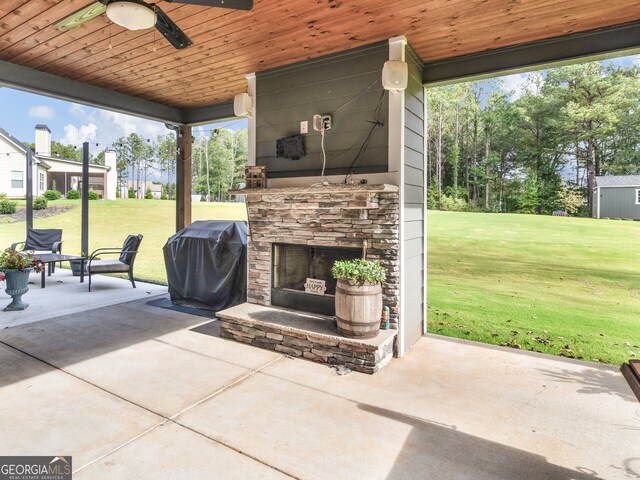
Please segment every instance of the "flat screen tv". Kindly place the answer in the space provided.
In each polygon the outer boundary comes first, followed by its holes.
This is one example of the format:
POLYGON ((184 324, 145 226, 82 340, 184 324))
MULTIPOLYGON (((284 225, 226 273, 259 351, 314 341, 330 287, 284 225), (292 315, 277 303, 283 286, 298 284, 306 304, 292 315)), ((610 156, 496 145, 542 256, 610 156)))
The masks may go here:
POLYGON ((293 160, 298 160, 306 155, 304 144, 304 138, 300 135, 292 136, 278 139, 276 143, 276 157, 285 158, 293 160))

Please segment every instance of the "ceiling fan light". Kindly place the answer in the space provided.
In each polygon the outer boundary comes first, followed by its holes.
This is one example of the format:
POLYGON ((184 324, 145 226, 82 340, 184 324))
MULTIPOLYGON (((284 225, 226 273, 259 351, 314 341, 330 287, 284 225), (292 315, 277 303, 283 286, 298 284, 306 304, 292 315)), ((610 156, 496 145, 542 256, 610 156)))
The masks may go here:
POLYGON ((148 29, 154 27, 156 22, 156 16, 155 11, 140 4, 127 1, 116 1, 108 4, 106 10, 106 14, 111 21, 129 30, 137 30, 148 29))

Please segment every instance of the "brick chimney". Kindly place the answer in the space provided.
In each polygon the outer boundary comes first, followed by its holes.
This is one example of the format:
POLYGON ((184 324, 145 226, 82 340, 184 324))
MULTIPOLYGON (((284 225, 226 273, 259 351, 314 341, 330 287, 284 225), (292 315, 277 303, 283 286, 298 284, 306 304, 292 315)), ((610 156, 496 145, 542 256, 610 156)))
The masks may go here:
POLYGON ((51 155, 51 132, 47 125, 39 124, 35 126, 35 154, 50 157, 51 155))

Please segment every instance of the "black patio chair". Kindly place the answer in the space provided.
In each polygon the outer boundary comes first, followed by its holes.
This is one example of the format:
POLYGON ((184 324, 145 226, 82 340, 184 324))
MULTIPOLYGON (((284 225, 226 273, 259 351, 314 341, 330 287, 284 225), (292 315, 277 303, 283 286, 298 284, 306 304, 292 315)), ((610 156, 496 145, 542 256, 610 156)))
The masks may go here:
POLYGON ((142 235, 129 235, 124 242, 122 248, 101 248, 96 250, 89 256, 86 268, 86 272, 88 276, 89 291, 91 291, 91 278, 93 274, 127 273, 134 289, 136 287, 133 272, 134 262, 143 237, 142 235), (106 255, 119 255, 118 259, 97 259, 106 255))
MULTIPOLYGON (((36 254, 51 253, 61 254, 62 240, 62 229, 27 229, 27 238, 25 241, 13 243, 10 247, 15 250, 24 252, 28 251, 32 251, 36 254), (20 249, 17 248, 21 245, 20 249)), ((55 272, 55 265, 53 262, 49 267, 51 272, 55 272)))

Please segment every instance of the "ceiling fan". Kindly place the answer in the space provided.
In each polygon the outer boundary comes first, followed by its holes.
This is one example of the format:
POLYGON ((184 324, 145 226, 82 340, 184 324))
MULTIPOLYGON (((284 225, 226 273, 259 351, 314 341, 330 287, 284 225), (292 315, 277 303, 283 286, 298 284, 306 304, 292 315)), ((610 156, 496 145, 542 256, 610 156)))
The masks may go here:
MULTIPOLYGON (((156 4, 147 3, 143 0, 97 0, 96 2, 74 13, 53 25, 58 30, 67 31, 79 26, 105 13, 111 21, 129 30, 137 30, 155 27, 176 49, 182 49, 191 46, 192 42, 186 35, 156 4)), ((165 0, 170 2, 215 7, 219 7, 240 10, 251 10, 253 6, 253 0, 165 0)))

